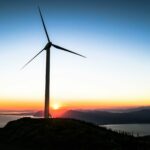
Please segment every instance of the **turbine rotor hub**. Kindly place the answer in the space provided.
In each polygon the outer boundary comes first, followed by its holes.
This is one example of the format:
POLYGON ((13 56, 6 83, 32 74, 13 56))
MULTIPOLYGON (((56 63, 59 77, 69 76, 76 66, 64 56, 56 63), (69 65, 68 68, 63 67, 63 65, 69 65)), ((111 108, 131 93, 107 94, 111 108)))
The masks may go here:
POLYGON ((45 50, 49 49, 52 45, 51 41, 50 43, 49 41, 44 48, 45 50))

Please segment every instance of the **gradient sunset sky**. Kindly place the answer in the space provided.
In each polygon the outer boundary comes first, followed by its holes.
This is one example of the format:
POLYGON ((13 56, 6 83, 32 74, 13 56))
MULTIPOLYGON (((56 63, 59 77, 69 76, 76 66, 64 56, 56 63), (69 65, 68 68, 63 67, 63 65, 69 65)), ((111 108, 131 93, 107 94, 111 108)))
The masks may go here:
POLYGON ((73 108, 84 108, 86 109, 123 107, 142 106, 150 106, 150 0, 78 0, 74 1, 68 0, 43 0, 39 1, 33 0, 1 0, 0 3, 0 90, 0 110, 7 109, 39 109, 43 108, 44 100, 45 76, 45 53, 43 53, 22 71, 19 70, 24 64, 44 47, 47 41, 42 25, 38 11, 36 6, 40 5, 50 38, 53 43, 57 44, 84 55, 88 57, 86 59, 52 48, 51 67, 51 105, 58 104, 62 107, 73 108))

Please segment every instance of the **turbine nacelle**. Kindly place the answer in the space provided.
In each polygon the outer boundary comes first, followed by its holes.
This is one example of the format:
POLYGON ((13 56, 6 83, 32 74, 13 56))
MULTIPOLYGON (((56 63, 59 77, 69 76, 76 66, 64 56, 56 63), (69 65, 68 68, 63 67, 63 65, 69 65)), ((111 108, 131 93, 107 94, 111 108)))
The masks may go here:
POLYGON ((44 50, 51 49, 49 48, 53 45, 51 44, 53 43, 49 42, 45 45, 44 50))

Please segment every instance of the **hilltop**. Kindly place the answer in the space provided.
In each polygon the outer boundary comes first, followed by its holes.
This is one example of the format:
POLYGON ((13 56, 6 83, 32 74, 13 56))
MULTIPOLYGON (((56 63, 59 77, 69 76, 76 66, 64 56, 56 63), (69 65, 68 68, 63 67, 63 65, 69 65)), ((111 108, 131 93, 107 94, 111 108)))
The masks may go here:
POLYGON ((102 127, 99 127, 90 123, 85 122, 72 119, 41 119, 25 118, 24 118, 9 122, 5 127, 0 129, 0 144, 1 150, 46 150, 50 149, 55 150, 63 149, 68 150, 72 149, 73 150, 128 150, 138 150, 144 150, 142 149, 148 150, 150 146, 149 138, 144 139, 142 138, 136 138, 130 135, 123 133, 117 133, 102 127))

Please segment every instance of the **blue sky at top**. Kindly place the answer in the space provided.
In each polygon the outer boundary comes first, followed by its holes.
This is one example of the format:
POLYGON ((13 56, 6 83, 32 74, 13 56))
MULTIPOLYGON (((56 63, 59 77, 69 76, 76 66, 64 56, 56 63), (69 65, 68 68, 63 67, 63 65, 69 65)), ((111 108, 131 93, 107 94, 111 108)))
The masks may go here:
POLYGON ((134 99, 140 99, 142 104, 142 99, 149 99, 150 81, 150 72, 149 68, 150 64, 149 56, 150 58, 150 2, 147 0, 129 0, 92 0, 94 1, 82 0, 72 1, 66 0, 62 1, 58 0, 53 1, 51 0, 36 1, 28 0, 13 0, 15 1, 6 0, 0 2, 0 16, 1 20, 0 27, 0 44, 1 46, 0 51, 1 55, 0 57, 1 79, 4 85, 0 88, 2 97, 4 97, 8 88, 10 93, 10 97, 19 98, 21 97, 14 95, 18 92, 11 92, 13 87, 16 91, 21 88, 20 93, 23 95, 31 95, 27 99, 41 97, 42 98, 43 94, 45 58, 43 54, 22 72, 18 72, 19 68, 29 59, 41 49, 46 44, 46 40, 36 5, 40 5, 50 37, 53 42, 85 55, 88 57, 86 60, 52 49, 52 93, 52 97, 55 99, 109 99, 130 99, 131 101, 134 99), (9 86, 12 82, 15 86, 9 86), (13 77, 9 76, 13 73, 13 77))

